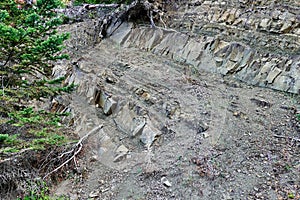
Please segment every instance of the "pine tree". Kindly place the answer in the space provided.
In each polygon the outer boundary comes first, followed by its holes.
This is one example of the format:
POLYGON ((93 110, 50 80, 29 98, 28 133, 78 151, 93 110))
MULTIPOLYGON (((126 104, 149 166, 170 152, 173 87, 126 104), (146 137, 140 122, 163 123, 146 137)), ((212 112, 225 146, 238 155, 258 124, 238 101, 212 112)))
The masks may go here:
POLYGON ((63 80, 63 77, 55 80, 51 80, 51 74, 55 61, 69 57, 61 52, 64 47, 63 43, 70 35, 66 33, 59 34, 56 30, 58 26, 62 24, 62 17, 55 12, 55 8, 61 6, 60 0, 1 0, 0 5, 0 83, 1 87, 0 94, 0 102, 1 112, 6 109, 8 104, 21 100, 26 101, 55 95, 63 91, 68 91, 72 87, 62 87, 58 84, 63 80))

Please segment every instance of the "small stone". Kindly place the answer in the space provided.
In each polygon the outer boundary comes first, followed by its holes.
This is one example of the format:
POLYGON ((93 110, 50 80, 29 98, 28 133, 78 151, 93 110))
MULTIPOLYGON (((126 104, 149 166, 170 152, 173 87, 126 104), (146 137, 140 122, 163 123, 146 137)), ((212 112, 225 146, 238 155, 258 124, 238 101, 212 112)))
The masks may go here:
POLYGON ((262 107, 267 108, 271 107, 271 103, 270 103, 263 99, 251 98, 250 100, 253 102, 258 106, 262 107))
POLYGON ((128 148, 127 149, 124 145, 120 145, 116 150, 117 153, 123 153, 121 152, 127 153, 129 151, 128 148))
POLYGON ((227 21, 228 17, 229 19, 230 12, 226 11, 227 12, 223 12, 225 13, 220 17, 219 22, 223 22, 227 21))
POLYGON ((150 94, 148 92, 145 92, 142 94, 142 98, 147 101, 150 99, 150 94))
POLYGON ((260 154, 260 157, 263 158, 264 156, 264 154, 260 154))
POLYGON ((99 156, 95 155, 90 158, 90 162, 94 162, 98 161, 98 157, 99 156))
POLYGON ((238 116, 240 115, 239 112, 235 111, 234 113, 233 111, 233 116, 239 117, 238 116))
POLYGON ((105 192, 109 191, 109 188, 103 188, 105 189, 101 189, 101 193, 105 193, 105 192))
POLYGON ((284 23, 280 30, 280 32, 284 33, 288 33, 292 28, 292 22, 290 21, 288 21, 284 23))
POLYGON ((126 159, 127 155, 128 151, 129 153, 128 147, 127 149, 124 145, 120 145, 116 150, 116 154, 117 154, 115 157, 113 162, 119 162, 124 159, 126 159))
POLYGON ((111 98, 107 98, 104 104, 103 109, 103 110, 106 115, 110 115, 110 114, 114 113, 115 110, 117 106, 117 101, 115 101, 115 100, 111 98))
POLYGON ((173 186, 172 185, 167 179, 166 177, 162 177, 161 179, 161 183, 166 186, 169 187, 173 186))
POLYGON ((117 81, 115 78, 111 77, 106 77, 106 82, 111 84, 115 84, 117 81))
POLYGON ((266 79, 269 84, 273 83, 274 81, 278 76, 279 75, 282 73, 282 70, 276 67, 270 72, 269 73, 266 79))
POLYGON ((113 161, 114 162, 119 162, 126 158, 127 153, 121 153, 115 157, 113 161))
POLYGON ((260 27, 264 28, 262 29, 267 29, 270 24, 270 19, 265 18, 265 19, 262 20, 260 24, 260 27))
POLYGON ((99 197, 99 191, 93 191, 89 194, 89 198, 94 198, 99 197))
POLYGON ((209 126, 205 123, 201 121, 198 123, 197 132, 197 133, 201 133, 206 131, 207 129, 208 131, 209 126))
POLYGON ((129 159, 133 156, 131 154, 127 154, 126 158, 129 159))
POLYGON ((207 138, 211 136, 206 132, 204 132, 203 135, 204 138, 207 138))

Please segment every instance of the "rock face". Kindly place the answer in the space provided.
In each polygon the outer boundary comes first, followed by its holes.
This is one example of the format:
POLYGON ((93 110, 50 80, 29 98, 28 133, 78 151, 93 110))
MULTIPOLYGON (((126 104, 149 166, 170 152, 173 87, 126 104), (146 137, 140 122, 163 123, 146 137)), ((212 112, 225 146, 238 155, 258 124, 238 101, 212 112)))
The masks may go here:
POLYGON ((219 72, 223 74, 234 74, 237 78, 250 84, 262 86, 293 93, 299 93, 300 85, 299 78, 300 72, 299 68, 300 60, 300 5, 298 1, 289 0, 283 1, 270 1, 264 0, 260 1, 238 0, 227 1, 215 0, 208 1, 200 0, 191 0, 189 1, 176 1, 176 8, 173 7, 169 8, 168 17, 172 20, 166 20, 167 26, 177 30, 182 33, 187 33, 198 39, 208 43, 207 49, 214 58, 219 72))
POLYGON ((300 60, 300 55, 290 56, 284 56, 272 53, 263 54, 259 51, 242 43, 236 42, 228 42, 216 37, 211 37, 200 35, 196 37, 191 37, 186 34, 171 30, 158 28, 150 28, 142 27, 134 28, 127 24, 122 26, 112 35, 111 39, 125 47, 135 46, 144 50, 152 52, 156 54, 166 56, 180 62, 188 64, 199 70, 220 73, 224 75, 232 75, 238 79, 249 84, 272 88, 278 90, 294 93, 299 93, 300 85, 300 72, 299 68, 300 60))
POLYGON ((228 42, 241 42, 253 48, 266 53, 276 53, 282 55, 299 55, 299 24, 300 20, 299 16, 300 10, 299 2, 291 0, 281 1, 271 1, 267 0, 255 1, 243 1, 239 0, 225 1, 215 0, 209 1, 199 0, 195 1, 191 0, 189 1, 182 1, 178 2, 177 8, 176 12, 168 12, 171 19, 166 21, 168 27, 173 28, 181 32, 188 32, 197 35, 217 36, 221 39, 228 42))
MULTIPOLYGON (((143 27, 124 21, 113 22, 107 29, 107 33, 116 43, 126 47, 133 46, 161 55, 169 57, 177 61, 186 63, 197 69, 227 75, 231 75, 240 80, 249 84, 298 94, 300 87, 300 14, 300 5, 295 1, 269 1, 265 0, 261 1, 236 0, 228 1, 214 0, 210 1, 198 0, 188 0, 174 1, 155 1, 153 5, 154 9, 161 9, 165 13, 156 21, 157 28, 143 27), (158 28, 164 26, 168 28, 158 28)), ((98 41, 100 36, 96 34, 97 21, 89 21, 74 25, 72 35, 76 36, 69 45, 76 50, 93 45, 98 41)))

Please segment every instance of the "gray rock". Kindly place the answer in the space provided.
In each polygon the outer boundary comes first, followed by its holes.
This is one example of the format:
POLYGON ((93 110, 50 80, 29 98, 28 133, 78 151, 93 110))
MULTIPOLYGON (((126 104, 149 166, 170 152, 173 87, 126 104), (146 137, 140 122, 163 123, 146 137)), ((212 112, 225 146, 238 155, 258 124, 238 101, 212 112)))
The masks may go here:
MULTIPOLYGON (((253 85, 265 86, 279 90, 297 93, 299 89, 298 86, 298 78, 297 65, 286 65, 286 69, 294 72, 287 75, 291 79, 280 77, 284 70, 283 66, 275 66, 279 63, 276 61, 270 61, 269 57, 279 57, 274 55, 265 57, 252 47, 247 46, 242 43, 235 43, 222 40, 221 37, 204 37, 200 36, 198 40, 192 38, 187 35, 171 30, 156 28, 156 29, 140 27, 140 28, 131 29, 130 33, 124 37, 122 44, 126 47, 133 46, 150 51, 156 54, 167 56, 177 61, 192 65, 198 69, 207 71, 220 73, 224 75, 233 74, 240 80, 253 85)), ((283 20, 261 19, 250 17, 244 25, 252 29, 257 27, 264 29, 268 32, 273 32, 280 33, 280 30, 285 32, 290 29, 292 20, 288 18, 283 20)), ((261 38, 261 36, 250 32, 240 37, 249 40, 249 44, 258 45, 262 45, 266 48, 274 48, 274 45, 284 49, 289 42, 281 42, 277 44, 272 37, 261 38)), ((232 15, 237 15, 235 11, 226 10, 222 15, 220 20, 225 22, 232 15)), ((121 29, 126 30, 125 25, 121 29)), ((140 130, 143 126, 137 128, 140 130)), ((292 58, 293 62, 296 58, 292 58)), ((241 30, 235 30, 238 32, 241 30)))
POLYGON ((205 123, 201 121, 198 123, 197 129, 197 133, 202 133, 206 131, 207 129, 208 131, 209 126, 205 123))
POLYGON ((266 18, 262 20, 260 24, 260 27, 265 30, 267 30, 269 28, 271 20, 267 18, 266 18))
POLYGON ((272 88, 285 91, 288 91, 291 87, 293 80, 290 76, 285 75, 281 74, 283 75, 280 75, 273 81, 272 88))
POLYGON ((133 24, 131 23, 121 23, 123 24, 114 31, 116 32, 113 32, 113 34, 110 38, 114 41, 119 44, 124 43, 124 40, 129 33, 130 33, 133 26, 133 24))
POLYGON ((165 177, 162 177, 161 179, 161 183, 166 186, 169 187, 173 186, 172 185, 170 181, 165 177))
POLYGON ((132 131, 132 136, 135 137, 137 135, 141 135, 143 131, 144 127, 146 124, 146 119, 143 117, 139 117, 141 118, 135 118, 134 120, 136 125, 132 127, 134 127, 134 129, 132 131))
POLYGON ((90 162, 94 162, 98 161, 98 156, 96 155, 90 157, 90 162))
POLYGON ((99 191, 93 191, 89 194, 89 198, 94 198, 99 197, 100 194, 99 191))
POLYGON ((106 98, 103 108, 103 112, 107 115, 109 115, 113 113, 114 113, 115 109, 116 111, 117 105, 117 100, 116 102, 113 98, 109 97, 110 98, 106 98))
POLYGON ((102 108, 104 108, 106 100, 108 100, 106 99, 110 97, 110 95, 108 93, 102 90, 101 89, 100 94, 98 105, 102 108))
POLYGON ((122 131, 128 134, 128 135, 132 135, 132 131, 139 125, 133 120, 136 119, 138 117, 134 112, 133 110, 129 109, 129 104, 127 103, 126 105, 122 107, 122 108, 118 113, 116 117, 114 119, 115 123, 116 123, 118 128, 122 131))
POLYGON ((144 128, 141 136, 140 137, 141 142, 145 144, 147 146, 151 146, 152 144, 161 133, 159 130, 152 126, 153 125, 149 122, 148 121, 144 128))
POLYGON ((217 67, 218 67, 222 66, 223 62, 223 59, 219 57, 215 57, 214 59, 216 63, 217 67))
POLYGON ((228 62, 227 60, 226 67, 226 73, 225 74, 229 73, 227 72, 231 73, 235 72, 238 67, 239 67, 239 63, 234 62, 229 60, 228 62))
POLYGON ((116 155, 113 161, 114 162, 119 162, 125 159, 127 155, 127 153, 121 153, 117 155, 116 155))
POLYGON ((288 22, 284 22, 283 26, 281 27, 280 32, 284 33, 288 33, 292 28, 292 22, 290 21, 286 21, 288 22))
POLYGON ((268 74, 268 75, 266 79, 269 84, 273 83, 273 82, 278 75, 281 74, 282 70, 276 67, 268 74))
POLYGON ((121 145, 116 149, 116 153, 128 153, 129 149, 128 151, 128 148, 123 145, 121 145))

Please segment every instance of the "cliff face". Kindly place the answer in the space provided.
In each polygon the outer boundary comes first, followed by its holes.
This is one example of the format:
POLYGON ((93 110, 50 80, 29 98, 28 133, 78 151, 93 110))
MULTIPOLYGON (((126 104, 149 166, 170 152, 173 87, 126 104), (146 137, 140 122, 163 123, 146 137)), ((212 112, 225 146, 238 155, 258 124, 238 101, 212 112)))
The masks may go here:
POLYGON ((175 29, 182 33, 186 33, 193 37, 204 37, 213 38, 214 41, 209 44, 209 49, 213 56, 219 71, 223 74, 235 74, 237 78, 250 84, 268 87, 299 94, 300 82, 300 2, 296 0, 273 1, 269 0, 254 1, 246 0, 236 0, 226 1, 214 0, 210 1, 198 0, 194 1, 174 1, 171 3, 166 1, 162 5, 167 11, 167 16, 164 21, 168 27, 175 29))

